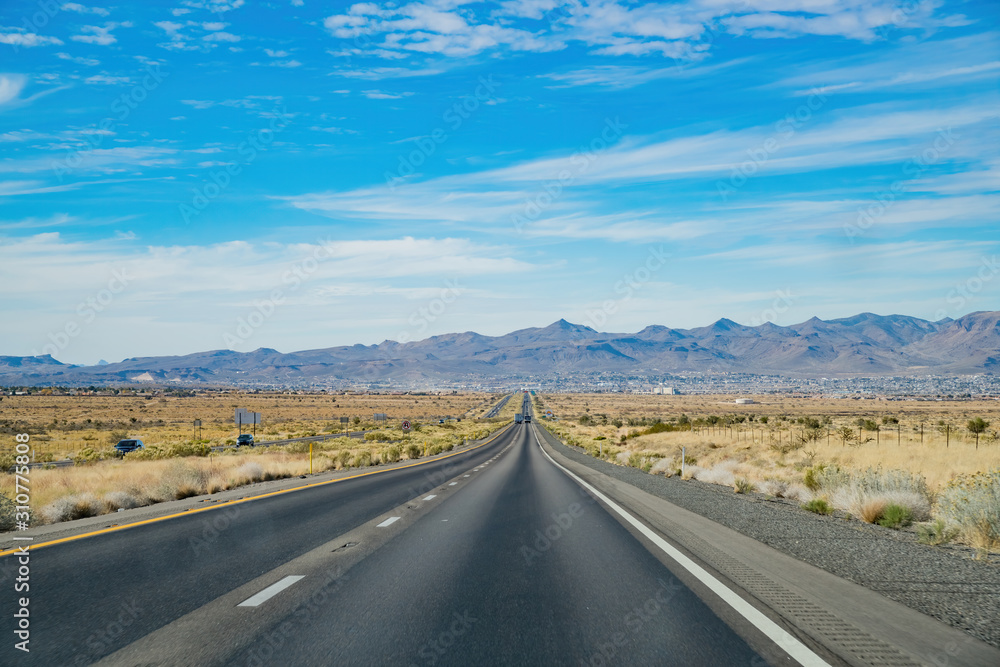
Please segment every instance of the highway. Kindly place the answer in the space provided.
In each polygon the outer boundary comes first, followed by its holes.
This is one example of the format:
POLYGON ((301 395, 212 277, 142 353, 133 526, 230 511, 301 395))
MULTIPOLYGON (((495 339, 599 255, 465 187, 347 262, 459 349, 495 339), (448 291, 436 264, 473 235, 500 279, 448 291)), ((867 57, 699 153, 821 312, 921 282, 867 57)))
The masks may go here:
MULTIPOLYGON (((134 527, 37 548, 31 552, 31 654, 16 652, 8 640, 0 650, 0 664, 51 665, 747 665, 922 664, 917 662, 846 662, 761 613, 653 530, 543 450, 537 424, 508 426, 485 444, 442 459, 357 476, 134 527)), ((9 555, 0 558, 4 591, 14 589, 9 555)), ((524 395, 523 410, 530 411, 530 396, 524 395)))

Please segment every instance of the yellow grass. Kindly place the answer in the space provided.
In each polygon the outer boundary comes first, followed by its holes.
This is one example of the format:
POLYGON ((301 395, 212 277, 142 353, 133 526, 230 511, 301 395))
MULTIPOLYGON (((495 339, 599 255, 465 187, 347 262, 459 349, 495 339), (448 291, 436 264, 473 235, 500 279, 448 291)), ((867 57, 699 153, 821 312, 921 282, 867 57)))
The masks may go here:
POLYGON ((754 405, 734 405, 735 396, 662 396, 611 394, 562 394, 541 396, 542 410, 551 409, 559 420, 551 425, 558 433, 594 450, 603 442, 605 451, 650 454, 671 459, 679 469, 682 446, 699 467, 710 468, 727 462, 738 465, 740 473, 755 482, 772 478, 801 483, 805 468, 822 463, 858 471, 868 468, 900 469, 925 476, 931 490, 939 490, 957 476, 1000 468, 1000 446, 994 433, 1000 424, 1000 404, 996 401, 960 402, 915 402, 863 401, 807 398, 797 399, 756 396, 754 405), (630 438, 620 446, 620 436, 644 430, 644 426, 579 425, 579 417, 603 415, 612 421, 616 418, 659 418, 667 422, 685 413, 692 421, 712 415, 753 415, 756 422, 727 428, 697 428, 693 431, 662 433, 630 438), (899 445, 895 426, 884 425, 876 444, 876 433, 863 432, 863 437, 873 439, 857 446, 845 446, 835 433, 840 426, 849 426, 857 435, 856 418, 880 420, 886 415, 900 419, 899 445), (794 421, 805 416, 830 419, 831 424, 822 426, 820 439, 783 454, 772 448, 787 444, 804 432, 804 427, 794 421), (974 437, 965 430, 966 421, 978 415, 991 422, 990 433, 982 435, 977 451, 974 437), (950 443, 938 429, 939 419, 951 424, 950 443), (759 424, 759 416, 768 416, 768 425, 759 424), (922 422, 925 428, 922 443, 919 429, 922 422))
MULTIPOLYGON (((316 417, 365 416, 350 430, 373 429, 366 439, 336 437, 314 444, 313 471, 370 465, 410 457, 418 458, 458 446, 463 440, 484 438, 494 428, 512 419, 521 399, 515 395, 496 419, 476 419, 501 397, 483 394, 429 396, 407 395, 246 395, 214 394, 194 397, 70 397, 48 396, 6 397, 0 406, 7 431, 31 433, 30 445, 41 458, 81 457, 84 449, 107 455, 123 423, 131 424, 128 435, 145 440, 147 450, 119 459, 107 456, 89 464, 48 469, 36 468, 30 472, 31 506, 39 524, 224 490, 256 481, 301 475, 309 471, 309 443, 236 450, 231 449, 208 456, 144 460, 173 446, 192 442, 190 422, 196 415, 203 420, 204 442, 213 446, 234 441, 237 432, 231 422, 235 405, 264 413, 264 429, 258 429, 258 440, 306 436, 340 431, 340 422, 316 417), (393 420, 377 424, 370 419, 373 412, 386 412, 393 420), (438 416, 462 417, 462 422, 439 423, 438 416), (413 431, 402 432, 401 418, 412 421, 413 431), (129 413, 140 415, 133 425, 129 413)), ((0 491, 13 498, 15 494, 15 476, 0 475, 0 491)), ((0 454, 13 454, 14 437, 0 435, 0 454)))

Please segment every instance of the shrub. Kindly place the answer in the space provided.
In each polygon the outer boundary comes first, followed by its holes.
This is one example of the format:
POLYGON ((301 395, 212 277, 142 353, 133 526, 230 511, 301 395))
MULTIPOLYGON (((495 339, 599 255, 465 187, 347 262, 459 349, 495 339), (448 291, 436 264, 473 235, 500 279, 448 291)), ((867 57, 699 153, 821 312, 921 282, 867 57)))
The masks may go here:
POLYGON ((53 523, 79 519, 98 515, 102 513, 103 506, 93 494, 88 493, 64 496, 41 509, 41 513, 46 522, 53 523))
POLYGON ((13 500, 4 493, 0 493, 0 531, 9 531, 15 529, 15 520, 16 506, 13 500))
POLYGON ((941 493, 938 499, 938 510, 945 518, 950 519, 957 525, 964 540, 984 552, 1000 544, 1000 468, 993 471, 964 476, 954 479, 941 493))
POLYGON ((734 489, 735 493, 742 494, 750 493, 756 490, 756 486, 749 480, 745 478, 739 477, 734 479, 734 489))
POLYGON ((372 464, 372 457, 370 452, 363 452, 355 456, 353 463, 353 467, 366 467, 372 464))
POLYGON ((338 454, 336 459, 338 464, 338 468, 344 469, 349 467, 351 462, 352 456, 351 452, 347 450, 343 450, 338 454))
POLYGON ((871 498, 860 502, 854 508, 858 516, 866 523, 875 523, 880 521, 889 503, 883 498, 871 498))
POLYGON ((761 491, 766 494, 778 498, 784 498, 788 490, 788 484, 786 481, 778 479, 767 479, 761 483, 760 488, 761 491))
POLYGON ((959 529, 947 525, 946 521, 939 518, 930 523, 917 525, 917 533, 918 539, 921 543, 931 545, 938 545, 945 544, 955 539, 959 533, 959 529))
POLYGON ((825 499, 817 498, 804 503, 801 507, 808 511, 823 515, 829 515, 833 513, 833 508, 825 499))
POLYGON ((409 444, 406 448, 407 457, 411 460, 420 458, 422 451, 420 446, 416 444, 409 444))
POLYGON ((112 491, 105 495, 103 500, 106 512, 114 512, 120 509, 129 509, 146 504, 130 492, 122 491, 112 491))
POLYGON ((234 481, 239 482, 233 486, 236 486, 265 480, 265 474, 261 465, 255 462, 247 462, 234 471, 234 481))
POLYGON ((913 520, 912 513, 908 507, 892 503, 885 506, 881 516, 878 520, 878 524, 888 528, 897 529, 911 525, 913 520))
POLYGON ((401 450, 399 446, 394 446, 389 448, 383 453, 382 458, 385 462, 390 463, 397 462, 401 460, 402 456, 401 450))
POLYGON ((382 432, 376 431, 372 432, 366 433, 364 437, 366 441, 385 442, 389 441, 393 438, 390 434, 382 432))

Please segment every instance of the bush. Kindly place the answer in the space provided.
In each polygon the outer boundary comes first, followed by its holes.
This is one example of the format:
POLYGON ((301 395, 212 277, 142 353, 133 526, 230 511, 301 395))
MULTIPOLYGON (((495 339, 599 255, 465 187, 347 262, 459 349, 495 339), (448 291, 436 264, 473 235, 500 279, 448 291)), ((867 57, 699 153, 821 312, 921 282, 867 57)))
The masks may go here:
POLYGON ((412 460, 420 458, 422 451, 421 447, 416 444, 409 444, 406 448, 407 457, 412 460))
POLYGON ((400 461, 402 457, 401 449, 397 445, 389 448, 383 453, 382 457, 383 461, 390 463, 394 463, 400 461))
POLYGON ((0 493, 0 532, 5 531, 12 531, 15 527, 15 521, 16 505, 13 500, 4 493, 0 493))
POLYGON ((366 441, 385 442, 389 441, 393 438, 390 434, 382 432, 376 431, 372 432, 366 433, 364 437, 366 441))
POLYGON ((833 507, 824 499, 816 498, 805 503, 800 507, 808 511, 823 515, 829 515, 833 513, 833 507))
POLYGON ((41 513, 46 522, 53 523, 79 519, 98 515, 102 513, 103 505, 93 494, 86 493, 65 496, 42 508, 41 513))
POLYGON ((993 471, 964 476, 954 479, 941 493, 938 499, 938 510, 946 518, 952 520, 957 525, 964 540, 984 552, 1000 544, 1000 468, 993 471))
POLYGON ((362 452, 356 456, 353 463, 353 467, 366 467, 372 464, 372 457, 370 452, 362 452))
POLYGON ((119 509, 130 509, 146 504, 133 494, 125 491, 112 491, 105 495, 103 500, 106 512, 115 512, 119 509))
POLYGON ((344 469, 350 467, 352 456, 351 452, 347 450, 343 450, 337 455, 336 460, 339 468, 344 469))
POLYGON ((745 478, 739 477, 734 480, 734 491, 738 494, 743 494, 750 493, 756 490, 756 486, 749 480, 745 478))
POLYGON ((940 518, 930 523, 917 525, 917 533, 918 539, 921 543, 935 546, 945 544, 955 539, 959 533, 959 529, 947 525, 946 521, 940 518))
POLYGON ((912 513, 909 508, 901 505, 890 503, 884 509, 882 515, 878 520, 878 524, 888 528, 897 529, 911 525, 913 521, 912 513))

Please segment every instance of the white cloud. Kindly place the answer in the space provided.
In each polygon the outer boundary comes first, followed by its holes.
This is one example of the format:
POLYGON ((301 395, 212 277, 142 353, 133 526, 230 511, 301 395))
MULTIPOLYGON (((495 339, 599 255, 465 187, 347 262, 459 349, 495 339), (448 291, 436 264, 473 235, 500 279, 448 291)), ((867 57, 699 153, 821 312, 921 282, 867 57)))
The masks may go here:
POLYGON ((365 90, 361 93, 370 99, 402 99, 402 98, 414 95, 414 92, 391 93, 378 90, 365 90))
POLYGON ((71 36, 71 40, 83 43, 101 45, 110 45, 116 43, 117 39, 110 32, 119 27, 132 27, 131 22, 123 22, 121 23, 109 22, 102 26, 97 26, 85 25, 80 28, 83 34, 71 36))
POLYGON ((90 8, 77 3, 64 3, 61 7, 62 10, 86 14, 87 13, 98 15, 104 17, 109 16, 109 11, 103 8, 97 7, 90 8))
POLYGON ((103 74, 91 76, 83 81, 88 84, 93 84, 116 85, 125 84, 130 82, 130 78, 126 76, 114 76, 103 74))
POLYGON ((27 79, 22 75, 0 74, 0 107, 17 100, 26 83, 27 79))
POLYGON ((60 52, 55 54, 59 59, 70 61, 79 64, 89 66, 95 66, 100 65, 100 61, 92 58, 76 57, 69 54, 60 52))
POLYGON ((282 50, 274 50, 267 48, 263 49, 269 57, 276 58, 285 58, 289 56, 289 52, 282 50))
POLYGON ((63 45, 62 41, 55 37, 43 36, 28 32, 25 32, 18 28, 2 28, 2 30, 14 30, 14 32, 0 32, 0 44, 6 44, 18 47, 31 47, 47 45, 63 45))
POLYGON ((241 37, 222 31, 209 33, 203 36, 202 39, 209 42, 240 42, 241 37))

